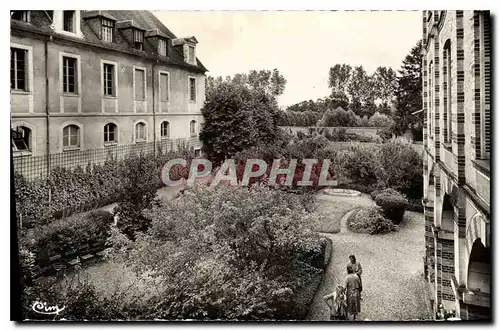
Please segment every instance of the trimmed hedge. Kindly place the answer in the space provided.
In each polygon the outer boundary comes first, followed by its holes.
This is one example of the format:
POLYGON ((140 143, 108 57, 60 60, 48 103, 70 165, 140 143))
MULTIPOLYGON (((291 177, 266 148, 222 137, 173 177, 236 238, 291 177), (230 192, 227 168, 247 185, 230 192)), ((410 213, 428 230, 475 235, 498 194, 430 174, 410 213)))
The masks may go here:
POLYGON ((112 214, 108 212, 99 210, 86 213, 76 214, 70 217, 54 221, 46 225, 42 225, 26 231, 20 239, 20 243, 21 249, 31 252, 34 256, 34 264, 36 269, 35 274, 41 274, 53 272, 52 263, 66 263, 76 258, 101 251, 105 248, 105 244, 108 237, 111 224, 115 221, 112 214))
POLYGON ((381 207, 384 216, 392 221, 396 224, 400 224, 403 219, 404 214, 408 203, 405 197, 396 191, 391 189, 387 189, 382 191, 376 196, 375 201, 377 205, 381 207))

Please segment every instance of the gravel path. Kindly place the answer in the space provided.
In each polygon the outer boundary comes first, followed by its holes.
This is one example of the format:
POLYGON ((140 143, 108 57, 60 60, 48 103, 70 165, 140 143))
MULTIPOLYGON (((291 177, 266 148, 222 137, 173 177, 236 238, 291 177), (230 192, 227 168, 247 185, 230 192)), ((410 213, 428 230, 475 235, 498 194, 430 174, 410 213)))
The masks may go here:
MULTIPOLYGON (((346 272, 345 268, 350 254, 354 254, 360 262, 363 268, 363 292, 361 304, 361 312, 358 316, 358 320, 399 320, 426 319, 428 315, 425 294, 425 283, 422 276, 423 270, 422 256, 424 255, 424 224, 423 213, 405 212, 405 219, 401 225, 399 231, 383 235, 373 235, 350 232, 346 227, 345 222, 349 212, 342 219, 340 233, 332 234, 322 234, 332 239, 333 245, 331 262, 326 271, 323 282, 314 299, 307 320, 329 320, 328 308, 321 297, 332 292, 336 285, 344 283, 346 272)), ((335 197, 335 202, 323 198, 320 204, 342 203, 343 198, 352 203, 357 199, 358 206, 374 204, 367 195, 355 198, 345 198, 335 197)))

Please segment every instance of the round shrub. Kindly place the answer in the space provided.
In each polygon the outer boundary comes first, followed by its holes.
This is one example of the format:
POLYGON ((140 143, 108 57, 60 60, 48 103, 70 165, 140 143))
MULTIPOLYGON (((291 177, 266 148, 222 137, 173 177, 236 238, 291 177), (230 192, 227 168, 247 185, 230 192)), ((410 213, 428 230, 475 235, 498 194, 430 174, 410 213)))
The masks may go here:
POLYGON ((376 206, 371 206, 369 207, 365 207, 353 212, 350 217, 348 221, 348 225, 351 230, 355 232, 374 234, 382 234, 397 230, 396 229, 396 226, 388 219, 383 216, 381 208, 376 206))
POLYGON ((391 189, 386 189, 378 194, 375 199, 376 204, 382 208, 383 215, 387 218, 394 222, 395 224, 399 224, 403 219, 404 214, 408 203, 405 197, 399 193, 391 189))
POLYGON ((391 188, 388 188, 384 189, 376 189, 370 193, 372 200, 376 200, 376 198, 380 193, 391 194, 399 195, 400 193, 397 191, 391 188))

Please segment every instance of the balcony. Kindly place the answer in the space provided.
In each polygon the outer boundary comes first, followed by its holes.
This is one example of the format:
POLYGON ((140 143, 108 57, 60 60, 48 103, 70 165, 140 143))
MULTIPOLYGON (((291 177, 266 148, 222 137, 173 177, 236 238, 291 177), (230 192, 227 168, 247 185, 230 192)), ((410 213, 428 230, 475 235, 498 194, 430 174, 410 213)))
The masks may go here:
POLYGON ((474 160, 472 161, 475 173, 475 182, 474 189, 479 197, 483 200, 490 206, 490 160, 474 160))
POLYGON ((457 175, 456 166, 454 162, 454 156, 451 149, 451 146, 446 145, 442 143, 443 148, 440 149, 440 153, 441 159, 444 164, 449 172, 450 172, 456 177, 457 175))

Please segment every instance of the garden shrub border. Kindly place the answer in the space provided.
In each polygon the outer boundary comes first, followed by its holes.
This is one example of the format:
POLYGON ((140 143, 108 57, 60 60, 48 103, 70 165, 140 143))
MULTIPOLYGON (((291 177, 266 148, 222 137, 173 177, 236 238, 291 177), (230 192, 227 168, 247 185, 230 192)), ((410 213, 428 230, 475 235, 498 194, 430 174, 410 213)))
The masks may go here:
POLYGON ((20 240, 20 249, 24 249, 33 254, 33 269, 32 271, 34 278, 51 275, 57 275, 59 272, 72 267, 78 264, 78 259, 83 263, 95 258, 106 248, 106 242, 109 237, 109 231, 113 223, 113 215, 106 211, 98 210, 88 212, 74 215, 70 217, 58 220, 45 225, 40 225, 32 229, 25 230, 20 240), (107 227, 104 222, 108 222, 107 227), (46 245, 42 247, 39 245, 46 245))
POLYGON ((330 262, 333 250, 333 244, 330 238, 321 236, 319 240, 322 240, 324 244, 322 246, 321 255, 323 258, 322 265, 319 272, 313 276, 313 280, 308 283, 308 284, 298 291, 297 291, 294 302, 295 311, 293 313, 294 316, 297 316, 297 320, 305 320, 305 319, 309 313, 310 308, 317 293, 321 285, 326 274, 326 270, 330 262))
MULTIPOLYGON (((20 219, 23 228, 32 228, 38 225, 47 224, 54 220, 65 218, 74 214, 88 212, 119 201, 123 200, 124 195, 120 193, 124 180, 119 175, 118 167, 127 167, 127 163, 140 155, 129 155, 121 160, 108 160, 103 164, 90 164, 84 167, 80 166, 73 169, 55 168, 49 178, 40 178, 30 181, 26 180, 23 175, 15 172, 14 181, 15 187, 16 213, 20 219)), ((189 169, 191 160, 196 159, 194 149, 183 149, 160 154, 144 153, 142 157, 151 158, 156 162, 158 171, 158 179, 157 190, 165 185, 161 179, 161 172, 162 168, 168 160, 181 157, 189 161, 186 168, 189 169)), ((187 172, 182 169, 172 169, 173 175, 187 178, 187 172)))

